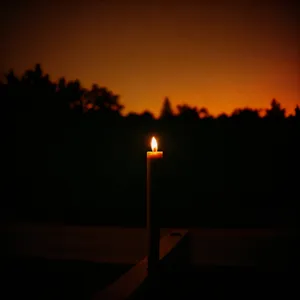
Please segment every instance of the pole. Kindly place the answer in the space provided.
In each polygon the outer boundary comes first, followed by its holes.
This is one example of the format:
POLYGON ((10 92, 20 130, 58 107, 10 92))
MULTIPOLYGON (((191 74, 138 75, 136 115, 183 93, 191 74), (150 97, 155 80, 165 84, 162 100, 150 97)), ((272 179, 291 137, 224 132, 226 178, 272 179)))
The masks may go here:
POLYGON ((156 159, 151 159, 147 157, 147 215, 147 219, 148 249, 148 276, 153 275, 157 271, 159 260, 159 247, 160 233, 160 229, 158 225, 158 217, 155 212, 157 211, 156 206, 155 199, 152 199, 152 191, 153 175, 153 163, 155 163, 156 159))

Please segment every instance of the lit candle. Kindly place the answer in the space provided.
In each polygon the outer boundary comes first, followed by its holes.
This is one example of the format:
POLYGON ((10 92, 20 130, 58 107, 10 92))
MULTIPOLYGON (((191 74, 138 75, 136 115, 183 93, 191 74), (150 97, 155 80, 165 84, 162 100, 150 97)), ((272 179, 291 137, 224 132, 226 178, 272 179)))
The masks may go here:
POLYGON ((147 193, 147 221, 148 243, 148 274, 150 275, 156 272, 158 267, 159 259, 159 250, 160 232, 160 228, 158 223, 157 206, 156 200, 151 198, 151 184, 152 178, 155 174, 153 176, 151 169, 156 165, 159 160, 163 158, 163 152, 158 150, 158 146, 155 137, 152 137, 151 144, 152 151, 147 151, 147 187, 146 185, 147 193))
POLYGON ((152 151, 148 151, 147 154, 147 159, 161 159, 163 156, 163 151, 158 151, 158 147, 157 142, 155 138, 156 137, 152 137, 151 144, 152 151))

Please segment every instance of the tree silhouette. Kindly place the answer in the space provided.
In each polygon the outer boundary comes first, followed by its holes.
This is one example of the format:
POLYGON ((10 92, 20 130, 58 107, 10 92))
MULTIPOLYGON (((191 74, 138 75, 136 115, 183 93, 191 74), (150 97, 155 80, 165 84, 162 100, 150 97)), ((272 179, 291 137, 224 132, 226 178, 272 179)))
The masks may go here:
POLYGON ((246 122, 257 121, 259 118, 259 110, 257 109, 245 108, 241 109, 239 108, 240 109, 235 109, 232 114, 232 116, 234 119, 246 122))
POLYGON ((299 120, 300 118, 300 108, 298 104, 295 109, 295 118, 299 120))
POLYGON ((14 71, 10 70, 5 76, 6 81, 1 89, 7 91, 6 97, 13 106, 14 110, 29 113, 33 116, 42 118, 51 115, 54 121, 58 117, 63 118, 71 111, 79 113, 96 112, 100 112, 103 117, 109 118, 115 116, 120 116, 124 106, 119 103, 119 96, 114 94, 106 88, 100 87, 96 84, 93 85, 91 90, 84 89, 79 80, 68 81, 64 78, 60 78, 57 83, 51 81, 49 75, 44 73, 40 64, 36 64, 34 68, 25 71, 23 75, 19 78, 15 75, 14 71))
POLYGON ((57 94, 58 109, 60 109, 67 112, 71 109, 76 112, 80 112, 79 113, 83 112, 83 109, 82 100, 85 90, 83 89, 79 80, 76 80, 67 82, 65 78, 60 78, 58 82, 57 89, 56 88, 57 94))
POLYGON ((22 82, 23 81, 27 87, 30 86, 29 91, 30 96, 32 100, 33 111, 37 114, 41 113, 43 116, 47 115, 51 115, 57 111, 57 107, 55 102, 53 101, 55 96, 56 90, 56 84, 51 82, 49 74, 44 74, 40 64, 36 64, 34 70, 30 70, 26 71, 22 78, 22 82))
POLYGON ((7 99, 6 101, 10 110, 15 113, 23 110, 24 111, 26 107, 26 102, 21 100, 24 100, 24 96, 22 92, 20 80, 15 74, 13 70, 11 70, 6 74, 5 75, 5 82, 4 83, 6 87, 7 96, 6 94, 7 99))
POLYGON ((175 116, 172 108, 171 103, 168 97, 166 97, 163 102, 162 108, 161 111, 159 118, 161 119, 168 120, 175 116))
POLYGON ((202 118, 209 118, 210 116, 208 109, 204 107, 203 107, 199 109, 199 117, 202 118))
POLYGON ((53 100, 55 96, 56 88, 55 84, 50 81, 48 73, 44 75, 40 64, 36 64, 35 68, 32 70, 26 70, 20 79, 16 76, 12 70, 6 75, 8 94, 9 100, 14 102, 15 108, 18 111, 22 111, 31 114, 31 117, 40 117, 43 119, 42 115, 44 116, 52 114, 58 108, 54 105, 53 100))
POLYGON ((281 108, 281 104, 275 99, 274 98, 271 102, 271 109, 267 109, 266 112, 266 117, 270 119, 278 120, 279 119, 283 119, 285 118, 285 114, 286 110, 283 108, 281 108))
POLYGON ((219 120, 223 120, 221 121, 225 120, 228 120, 229 116, 227 114, 223 113, 222 113, 218 115, 217 118, 219 120))
POLYGON ((5 77, 8 85, 13 86, 17 86, 15 85, 19 84, 20 81, 16 75, 15 75, 13 70, 11 69, 6 75, 5 73, 5 77))
POLYGON ((138 114, 134 112, 131 112, 127 114, 126 118, 129 119, 135 119, 139 118, 139 114, 138 114))
POLYGON ((141 115, 141 118, 145 120, 146 121, 153 121, 154 119, 154 117, 152 113, 148 111, 144 111, 141 115))
POLYGON ((119 103, 119 96, 114 94, 110 91, 105 88, 100 87, 96 84, 93 84, 92 88, 89 92, 88 90, 84 96, 85 101, 86 100, 85 106, 86 110, 89 110, 98 111, 104 116, 113 115, 117 115, 119 116, 124 108, 124 106, 119 103))
POLYGON ((6 86, 0 79, 0 93, 1 105, 0 103, 1 107, 2 113, 10 113, 9 102, 8 104, 6 92, 7 92, 6 86))
POLYGON ((197 107, 190 107, 189 105, 185 104, 181 105, 177 105, 178 114, 179 118, 181 118, 187 121, 194 121, 199 119, 199 111, 197 107))

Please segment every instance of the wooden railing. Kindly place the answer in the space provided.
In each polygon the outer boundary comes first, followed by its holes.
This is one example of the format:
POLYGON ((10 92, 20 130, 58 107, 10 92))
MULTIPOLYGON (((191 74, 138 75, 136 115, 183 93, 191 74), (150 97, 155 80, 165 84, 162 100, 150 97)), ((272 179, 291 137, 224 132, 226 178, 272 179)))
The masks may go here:
MULTIPOLYGON (((132 298, 140 289, 144 289, 146 282, 148 278, 147 266, 147 262, 148 258, 146 257, 143 259, 117 280, 106 288, 100 291, 94 295, 93 300, 123 300, 132 298)), ((164 267, 168 264, 176 263, 180 263, 180 259, 184 259, 184 255, 181 253, 179 253, 179 247, 187 237, 188 231, 186 230, 176 230, 161 238, 160 241, 160 264, 164 267)))

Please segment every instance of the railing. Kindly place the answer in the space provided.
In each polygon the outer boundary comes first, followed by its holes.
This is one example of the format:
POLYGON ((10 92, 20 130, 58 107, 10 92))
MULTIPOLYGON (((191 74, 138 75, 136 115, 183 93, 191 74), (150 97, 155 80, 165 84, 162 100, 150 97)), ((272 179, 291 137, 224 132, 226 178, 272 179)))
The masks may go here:
MULTIPOLYGON (((147 268, 147 256, 112 284, 103 290, 95 294, 93 300, 126 300, 138 298, 141 293, 147 292, 147 290, 152 288, 155 283, 159 278, 160 274, 157 274, 157 278, 149 278, 147 268)), ((188 234, 188 230, 177 230, 165 236, 160 239, 160 267, 158 273, 163 272, 169 267, 174 267, 186 262, 183 261, 189 256, 183 253, 183 249, 188 249, 183 244, 187 242, 188 234)))

